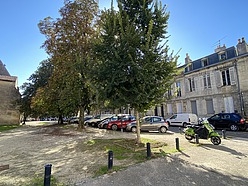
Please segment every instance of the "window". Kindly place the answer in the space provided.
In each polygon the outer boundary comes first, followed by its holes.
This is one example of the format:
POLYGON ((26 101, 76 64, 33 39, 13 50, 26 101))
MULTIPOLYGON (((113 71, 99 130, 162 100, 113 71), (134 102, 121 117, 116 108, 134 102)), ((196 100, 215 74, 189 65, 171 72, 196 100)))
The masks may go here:
POLYGON ((221 119, 230 119, 230 115, 228 114, 223 114, 221 119))
POLYGON ((221 72, 222 76, 223 87, 224 86, 226 86, 231 85, 230 74, 229 69, 221 72))
POLYGON ((172 92, 171 89, 168 89, 167 93, 168 97, 171 97, 172 96, 172 92))
POLYGON ((171 119, 176 119, 177 117, 177 115, 174 115, 169 118, 171 119))
POLYGON ((226 53, 224 52, 222 53, 220 53, 219 56, 219 60, 222 61, 226 59, 226 53))
POLYGON ((208 66, 209 64, 208 60, 209 59, 205 58, 201 60, 202 64, 202 67, 208 66))
POLYGON ((207 74, 203 76, 203 80, 204 86, 205 89, 210 88, 211 88, 210 74, 207 74))
POLYGON ((167 110, 168 114, 172 114, 173 112, 172 108, 172 104, 167 104, 167 110))
POLYGON ((195 83, 194 78, 188 78, 189 84, 189 91, 191 92, 195 91, 195 83))
POLYGON ((231 67, 228 69, 220 71, 216 71, 215 74, 216 83, 217 87, 225 86, 234 85, 235 85, 237 80, 236 77, 236 72, 234 67, 231 67))
POLYGON ((176 103, 177 113, 182 113, 183 107, 182 108, 182 103, 176 103))
POLYGON ((233 113, 234 111, 234 104, 233 97, 224 97, 224 102, 225 112, 228 113, 233 113))
POLYGON ((214 114, 214 110, 213 101, 212 99, 206 99, 206 102, 207 114, 214 114))
POLYGON ((213 120, 220 120, 221 116, 220 118, 220 114, 217 114, 213 116, 210 118, 213 120))
POLYGON ((176 82, 176 95, 177 97, 181 97, 181 83, 180 82, 176 82))
POLYGON ((153 120, 153 122, 160 122, 161 120, 161 118, 154 117, 153 120))
POLYGON ((189 64, 188 68, 187 66, 188 72, 193 70, 193 65, 191 64, 193 63, 189 64))

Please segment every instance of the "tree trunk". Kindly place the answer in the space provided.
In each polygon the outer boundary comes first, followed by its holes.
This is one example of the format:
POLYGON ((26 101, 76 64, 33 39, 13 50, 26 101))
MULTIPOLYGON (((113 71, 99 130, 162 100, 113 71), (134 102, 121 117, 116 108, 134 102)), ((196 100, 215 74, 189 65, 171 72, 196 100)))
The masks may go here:
POLYGON ((59 122, 57 123, 62 125, 63 123, 63 119, 62 115, 59 115, 58 121, 59 122))
POLYGON ((22 123, 23 125, 26 124, 26 117, 27 119, 25 112, 24 114, 22 123))
POLYGON ((85 129, 84 120, 84 110, 83 106, 80 106, 79 109, 79 121, 78 128, 79 130, 84 129, 85 129))
POLYGON ((134 113, 135 112, 136 123, 137 131, 137 136, 136 143, 140 144, 141 143, 140 130, 140 123, 139 116, 139 112, 135 109, 134 113))

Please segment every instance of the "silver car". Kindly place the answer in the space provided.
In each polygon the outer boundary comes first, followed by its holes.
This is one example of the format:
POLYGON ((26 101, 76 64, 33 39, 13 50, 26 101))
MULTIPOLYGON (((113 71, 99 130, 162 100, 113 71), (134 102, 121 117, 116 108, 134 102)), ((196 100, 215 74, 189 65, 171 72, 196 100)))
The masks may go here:
MULTIPOLYGON (((146 116, 140 119, 140 130, 143 131, 157 131, 163 133, 167 132, 167 131, 169 127, 168 123, 165 121, 163 117, 157 116, 146 116)), ((136 121, 129 123, 126 128, 126 131, 131 131, 136 133, 137 132, 136 121)))

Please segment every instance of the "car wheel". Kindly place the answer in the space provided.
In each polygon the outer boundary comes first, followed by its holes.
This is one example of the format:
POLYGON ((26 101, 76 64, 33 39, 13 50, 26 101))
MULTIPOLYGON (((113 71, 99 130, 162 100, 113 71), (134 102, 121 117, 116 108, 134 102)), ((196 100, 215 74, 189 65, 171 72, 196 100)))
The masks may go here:
POLYGON ((102 128, 107 129, 107 126, 109 125, 106 124, 102 126, 104 127, 102 128))
POLYGON ((112 130, 116 131, 118 128, 116 124, 115 124, 113 125, 112 125, 111 129, 112 127, 112 130))
POLYGON ((137 132, 137 128, 136 127, 132 127, 131 130, 134 134, 135 133, 137 132))
POLYGON ((92 127, 95 127, 95 123, 93 121, 91 124, 92 127))
POLYGON ((211 137, 211 141, 214 145, 218 145, 222 142, 221 141, 220 137, 216 136, 212 136, 214 137, 211 137))
POLYGON ((165 127, 161 127, 159 131, 161 132, 159 133, 166 133, 167 132, 167 128, 165 127))
POLYGON ((230 130, 233 131, 238 131, 238 129, 239 129, 237 125, 233 124, 230 126, 230 130))

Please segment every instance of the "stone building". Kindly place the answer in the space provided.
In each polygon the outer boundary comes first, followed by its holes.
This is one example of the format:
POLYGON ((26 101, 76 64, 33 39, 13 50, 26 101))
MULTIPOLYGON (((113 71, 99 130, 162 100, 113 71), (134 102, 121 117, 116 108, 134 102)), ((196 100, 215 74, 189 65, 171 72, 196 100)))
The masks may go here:
POLYGON ((20 117, 19 108, 17 102, 19 98, 20 100, 20 94, 17 85, 17 77, 13 76, 11 76, 5 67, 1 60, 0 61, 0 109, 0 125, 9 124, 19 124, 20 117))
POLYGON ((216 48, 214 53, 196 60, 192 61, 187 53, 184 65, 178 68, 183 68, 183 73, 176 77, 174 82, 167 94, 169 100, 155 108, 152 114, 160 115, 166 118, 167 117, 174 113, 195 113, 200 117, 208 117, 216 113, 223 112, 237 112, 244 116, 248 115, 248 46, 244 38, 238 40, 238 45, 227 48, 223 45, 216 48))

